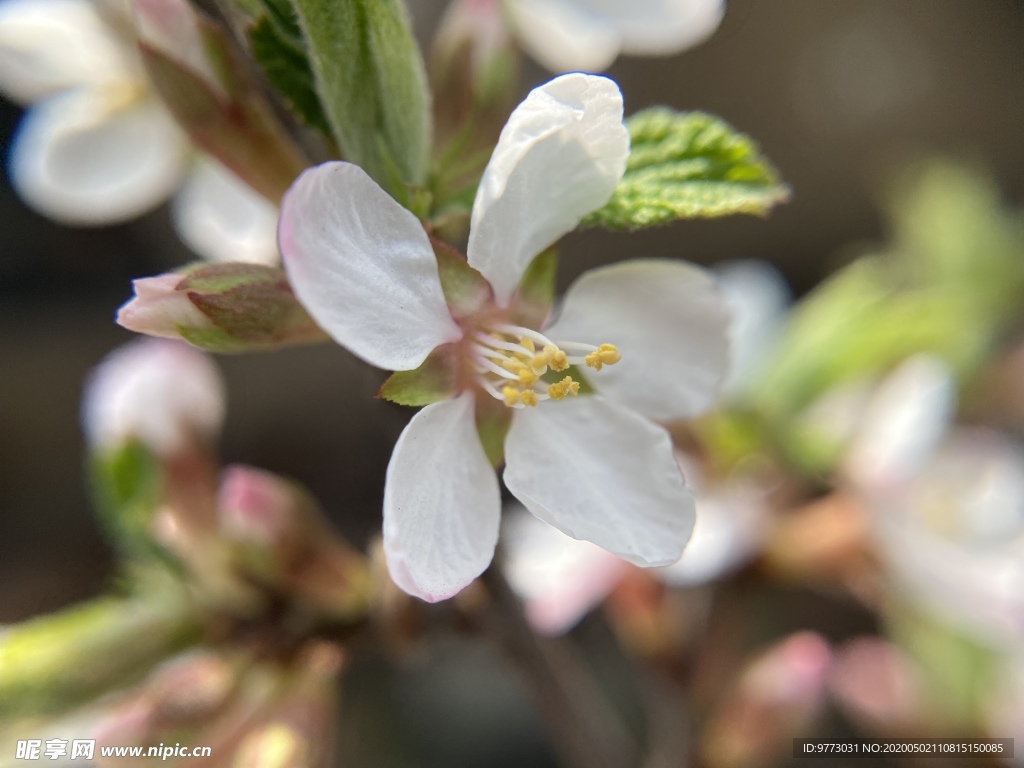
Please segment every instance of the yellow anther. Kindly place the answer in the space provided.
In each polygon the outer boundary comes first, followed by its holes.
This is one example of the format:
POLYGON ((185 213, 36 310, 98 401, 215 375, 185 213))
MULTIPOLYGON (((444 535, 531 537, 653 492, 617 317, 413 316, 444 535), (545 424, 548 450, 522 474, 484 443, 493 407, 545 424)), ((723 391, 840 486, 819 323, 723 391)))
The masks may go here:
POLYGON ((512 373, 518 373, 526 367, 525 363, 518 359, 514 358, 506 358, 501 363, 501 367, 512 373))
POLYGON ((529 337, 523 337, 519 340, 519 344, 529 350, 530 354, 535 352, 535 347, 534 342, 529 337))
POLYGON ((575 396, 579 393, 580 386, 579 382, 574 381, 570 376, 567 376, 560 381, 549 386, 548 390, 548 394, 552 399, 559 400, 563 399, 567 395, 575 396))
POLYGON ((522 403, 526 406, 530 407, 534 407, 537 405, 538 401, 537 395, 535 391, 531 389, 523 390, 520 395, 522 403))
POLYGON ((544 347, 543 352, 547 359, 547 363, 554 371, 558 372, 566 370, 569 366, 566 353, 557 347, 549 345, 544 347))
POLYGON ((520 391, 514 387, 510 386, 507 386, 502 389, 502 393, 505 405, 510 407, 516 405, 520 400, 520 391))
POLYGON ((600 371, 604 365, 613 365, 621 360, 621 355, 614 344, 601 344, 595 351, 585 356, 585 364, 589 367, 593 367, 596 371, 600 371))
POLYGON ((524 365, 518 373, 519 382, 525 387, 531 386, 538 381, 539 377, 534 371, 524 365))

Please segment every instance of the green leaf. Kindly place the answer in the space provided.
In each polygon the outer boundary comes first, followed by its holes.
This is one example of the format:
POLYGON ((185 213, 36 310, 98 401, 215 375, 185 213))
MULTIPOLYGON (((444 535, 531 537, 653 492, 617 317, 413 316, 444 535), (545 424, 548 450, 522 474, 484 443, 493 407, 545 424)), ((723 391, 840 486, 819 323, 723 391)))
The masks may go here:
POLYGON ((429 97, 423 60, 411 32, 406 9, 400 0, 294 0, 301 27, 304 32, 320 98, 337 141, 345 157, 359 166, 401 202, 406 196, 405 184, 421 185, 426 177, 430 139, 429 97))
POLYGON ((584 225, 600 225, 612 229, 633 229, 654 226, 685 218, 709 218, 741 213, 764 215, 775 205, 788 199, 788 189, 778 179, 777 174, 750 138, 737 132, 718 118, 700 112, 679 112, 663 107, 657 107, 634 114, 626 122, 631 138, 631 150, 624 176, 607 204, 584 220, 584 225))
POLYGON ((452 397, 455 391, 456 375, 452 345, 444 345, 434 350, 416 370, 395 372, 386 380, 377 393, 377 397, 405 406, 424 406, 452 397))
POLYGON ((329 135, 330 127, 316 91, 313 73, 299 37, 299 44, 286 37, 270 17, 264 15, 248 33, 253 54, 261 66, 269 81, 285 98, 298 116, 309 126, 329 135))

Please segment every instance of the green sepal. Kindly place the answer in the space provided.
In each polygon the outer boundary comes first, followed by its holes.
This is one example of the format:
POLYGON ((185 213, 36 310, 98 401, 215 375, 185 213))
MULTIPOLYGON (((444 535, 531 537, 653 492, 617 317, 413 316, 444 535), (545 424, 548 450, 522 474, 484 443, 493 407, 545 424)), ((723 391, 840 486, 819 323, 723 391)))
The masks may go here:
POLYGON ((326 135, 330 135, 330 127, 315 87, 314 76, 300 38, 297 46, 294 40, 287 38, 269 16, 264 16, 248 31, 252 54, 262 68, 269 81, 284 97, 292 109, 304 123, 326 135))
POLYGON ((89 472, 95 505, 102 525, 123 554, 136 559, 149 559, 155 556, 163 556, 164 552, 153 540, 153 518, 161 503, 164 479, 164 474, 159 460, 139 441, 131 440, 116 447, 90 456, 89 472))
POLYGON ((513 409, 488 396, 477 396, 475 406, 475 419, 477 431, 485 454, 493 466, 498 467, 504 462, 504 445, 513 414, 513 409))
POLYGON ((463 255, 443 242, 432 238, 432 242, 443 292, 450 311, 455 318, 463 318, 477 313, 493 300, 493 291, 490 285, 478 270, 470 266, 463 255))
POLYGON ((184 339, 204 350, 223 353, 255 351, 323 341, 328 338, 296 299, 284 273, 280 268, 234 262, 217 264, 201 264, 187 270, 176 290, 184 292, 192 303, 211 321, 212 327, 178 329, 184 339))
POLYGON ((456 377, 454 351, 451 345, 444 345, 434 350, 418 368, 410 371, 399 371, 392 374, 382 385, 376 396, 401 405, 412 406, 423 406, 453 397, 456 390, 456 377))
POLYGON ((342 154, 362 168, 401 203, 408 198, 408 185, 421 186, 426 179, 431 134, 429 100, 424 63, 410 27, 406 9, 401 0, 296 0, 295 6, 304 36, 320 99, 342 154))
POLYGON ((548 316, 555 297, 555 282, 558 262, 557 251, 553 248, 549 248, 533 259, 524 273, 512 302, 512 310, 518 322, 523 326, 537 328, 541 327, 548 316))
POLYGON ((663 107, 655 107, 635 114, 626 120, 631 139, 631 149, 625 173, 608 203, 584 219, 584 226, 600 225, 612 229, 637 229, 668 223, 677 219, 717 217, 740 213, 764 215, 774 206, 788 199, 788 188, 779 181, 777 174, 753 141, 716 117, 698 112, 679 112, 663 107))

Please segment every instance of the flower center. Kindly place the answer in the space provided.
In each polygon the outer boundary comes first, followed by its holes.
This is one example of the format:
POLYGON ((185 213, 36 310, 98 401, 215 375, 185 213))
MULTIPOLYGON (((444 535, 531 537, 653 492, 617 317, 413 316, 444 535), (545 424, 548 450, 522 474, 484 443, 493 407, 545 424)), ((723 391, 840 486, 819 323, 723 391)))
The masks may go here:
POLYGON ((575 342, 554 342, 539 332, 520 326, 498 323, 473 333, 471 345, 471 360, 478 382, 483 390, 509 407, 518 408, 535 406, 542 400, 558 400, 579 394, 580 384, 569 375, 559 378, 554 375, 565 371, 572 365, 585 365, 599 371, 603 366, 616 364, 622 357, 613 344, 594 345, 575 342))

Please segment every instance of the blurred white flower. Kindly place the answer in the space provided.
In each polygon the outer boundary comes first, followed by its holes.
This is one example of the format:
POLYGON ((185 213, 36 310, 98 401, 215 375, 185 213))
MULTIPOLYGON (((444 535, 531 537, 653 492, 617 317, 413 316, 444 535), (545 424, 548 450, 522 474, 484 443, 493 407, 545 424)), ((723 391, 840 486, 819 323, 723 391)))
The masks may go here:
POLYGON ((921 355, 905 361, 873 392, 860 418, 859 427, 843 465, 845 476, 870 509, 873 537, 898 587, 941 619, 984 643, 998 645, 1024 641, 1024 446, 992 429, 949 427, 955 410, 956 394, 951 372, 939 359, 921 355))
POLYGON ((782 329, 793 296, 782 274, 768 262, 756 260, 740 260, 721 263, 714 267, 719 286, 732 311, 733 318, 730 329, 730 370, 722 391, 725 397, 743 395, 748 389, 758 386, 755 376, 769 357, 782 329))
POLYGON ((138 440, 149 450, 160 456, 169 456, 186 448, 190 439, 213 439, 219 432, 224 418, 225 404, 224 384, 217 368, 209 357, 182 342, 148 338, 134 341, 115 350, 93 372, 86 385, 82 406, 82 424, 89 444, 95 451, 116 448, 131 440, 138 440))
POLYGON ((306 171, 284 197, 280 236, 284 264, 297 297, 327 334, 373 365, 394 370, 415 370, 432 354, 450 372, 450 398, 428 405, 413 417, 398 441, 388 469, 384 507, 384 547, 393 580, 406 591, 431 602, 453 596, 490 564, 498 537, 500 505, 499 485, 476 430, 477 399, 493 399, 513 409, 505 446, 505 485, 532 513, 549 524, 643 566, 665 565, 678 559, 693 527, 693 501, 674 460, 668 432, 650 421, 694 416, 712 404, 727 366, 727 309, 709 276, 697 267, 667 260, 633 261, 587 272, 569 290, 555 322, 530 317, 518 301, 517 286, 534 258, 609 198, 624 172, 628 146, 619 88, 605 78, 572 73, 537 87, 512 114, 484 173, 473 208, 467 263, 481 274, 478 300, 470 311, 455 311, 447 305, 434 253, 420 222, 353 164, 331 163, 306 171), (593 367, 596 394, 576 397, 581 384, 570 375, 541 379, 548 372, 568 373, 570 365, 593 367))
MULTIPOLYGON (((505 9, 523 46, 532 57, 552 72, 582 71, 599 72, 611 65, 619 54, 646 56, 667 56, 681 52, 706 40, 719 27, 725 11, 725 0, 505 0, 505 9)), ((495 0, 477 0, 486 3, 495 0)))
MULTIPOLYGON (((130 220, 160 205, 180 186, 193 161, 187 141, 150 87, 135 49, 136 41, 126 6, 100 0, 3 0, 0 4, 0 92, 29 107, 10 148, 9 167, 12 184, 24 201, 43 215, 68 225, 108 225, 130 220)), ((276 210, 214 162, 200 163, 175 206, 175 223, 188 245, 206 259, 276 262, 276 210)))
MULTIPOLYGON (((537 631, 550 635, 561 634, 569 630, 610 594, 625 576, 630 566, 627 562, 592 544, 572 538, 536 518, 514 503, 504 512, 503 533, 504 551, 503 570, 511 586, 525 603, 527 617, 537 631)), ((706 490, 698 478, 696 466, 683 455, 676 453, 685 476, 696 497, 696 516, 692 536, 676 564, 648 570, 651 576, 673 587, 695 586, 711 582, 736 570, 754 556, 766 532, 767 510, 763 493, 754 483, 739 477, 706 490)))

